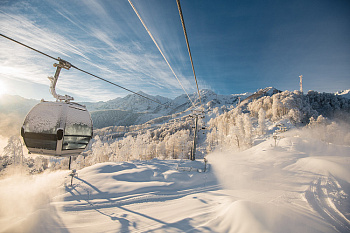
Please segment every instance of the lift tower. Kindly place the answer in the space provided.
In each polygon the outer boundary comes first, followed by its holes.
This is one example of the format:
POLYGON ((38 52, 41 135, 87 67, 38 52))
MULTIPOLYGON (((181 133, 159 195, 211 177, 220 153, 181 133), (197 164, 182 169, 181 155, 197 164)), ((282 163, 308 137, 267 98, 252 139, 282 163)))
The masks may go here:
POLYGON ((204 118, 204 112, 201 110, 193 110, 192 114, 189 116, 195 119, 195 126, 192 128, 194 128, 194 132, 193 147, 192 147, 190 159, 193 161, 195 160, 196 146, 197 140, 198 124, 198 119, 200 118, 204 118))

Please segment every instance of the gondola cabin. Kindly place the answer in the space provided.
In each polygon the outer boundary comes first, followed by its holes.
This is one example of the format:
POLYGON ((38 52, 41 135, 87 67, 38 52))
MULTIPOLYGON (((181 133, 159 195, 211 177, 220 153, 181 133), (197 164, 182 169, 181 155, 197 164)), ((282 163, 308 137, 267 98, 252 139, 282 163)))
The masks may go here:
POLYGON ((59 156, 65 156, 76 155, 83 152, 92 137, 93 129, 91 117, 86 108, 82 105, 71 102, 50 102, 42 101, 34 107, 27 115, 21 130, 21 134, 30 153, 34 153, 46 155, 59 156))

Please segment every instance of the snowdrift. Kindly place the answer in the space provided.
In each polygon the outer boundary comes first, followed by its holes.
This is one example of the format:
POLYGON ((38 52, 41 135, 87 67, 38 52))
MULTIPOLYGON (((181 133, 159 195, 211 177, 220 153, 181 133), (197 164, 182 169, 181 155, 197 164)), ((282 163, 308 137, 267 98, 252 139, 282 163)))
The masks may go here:
POLYGON ((217 218, 208 223, 207 227, 214 232, 229 232, 236 233, 259 232, 263 233, 272 232, 282 232, 286 233, 299 232, 324 232, 325 229, 330 230, 327 232, 333 232, 327 225, 315 217, 311 217, 304 213, 300 213, 298 210, 291 208, 281 207, 274 205, 251 202, 240 200, 231 203, 227 203, 219 212, 218 210, 217 218))
POLYGON ((302 137, 295 131, 282 135, 275 148, 273 139, 267 140, 245 151, 237 153, 216 151, 207 157, 209 162, 204 173, 204 161, 158 160, 125 162, 119 163, 110 162, 97 164, 78 171, 78 175, 71 186, 68 171, 41 174, 29 177, 10 177, 0 181, 0 207, 1 211, 0 232, 240 232, 259 233, 266 232, 350 232, 350 206, 349 202, 350 186, 350 147, 331 144, 312 138, 302 137))

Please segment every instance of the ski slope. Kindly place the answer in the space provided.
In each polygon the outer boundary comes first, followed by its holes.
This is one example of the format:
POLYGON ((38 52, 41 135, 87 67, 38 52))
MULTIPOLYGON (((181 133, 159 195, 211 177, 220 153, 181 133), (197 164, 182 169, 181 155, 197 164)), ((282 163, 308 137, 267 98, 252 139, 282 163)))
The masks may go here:
POLYGON ((218 151, 207 156, 208 162, 204 173, 204 161, 157 160, 116 163, 101 163, 77 171, 78 176, 70 187, 69 171, 60 171, 31 176, 14 175, 0 180, 0 232, 240 232, 258 233, 265 232, 350 232, 350 147, 331 144, 303 136, 296 130, 282 134, 275 148, 273 139, 269 139, 241 153, 222 152, 218 151))

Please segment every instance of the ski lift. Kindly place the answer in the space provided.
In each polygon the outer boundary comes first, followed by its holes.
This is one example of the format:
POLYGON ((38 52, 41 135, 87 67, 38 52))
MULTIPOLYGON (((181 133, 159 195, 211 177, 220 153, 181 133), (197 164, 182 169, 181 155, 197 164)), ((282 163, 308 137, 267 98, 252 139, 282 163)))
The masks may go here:
POLYGON ((85 106, 76 103, 70 102, 74 98, 67 95, 63 96, 57 94, 55 88, 61 68, 69 69, 72 66, 67 62, 59 58, 59 64, 54 64, 54 67, 57 67, 55 77, 49 77, 51 82, 50 89, 52 95, 56 98, 56 102, 42 101, 31 109, 25 118, 24 123, 21 129, 21 135, 23 138, 26 146, 30 153, 35 153, 56 156, 66 156, 75 155, 83 152, 90 141, 93 133, 93 129, 91 117, 85 106))

